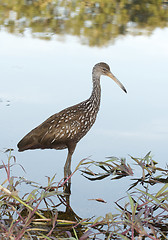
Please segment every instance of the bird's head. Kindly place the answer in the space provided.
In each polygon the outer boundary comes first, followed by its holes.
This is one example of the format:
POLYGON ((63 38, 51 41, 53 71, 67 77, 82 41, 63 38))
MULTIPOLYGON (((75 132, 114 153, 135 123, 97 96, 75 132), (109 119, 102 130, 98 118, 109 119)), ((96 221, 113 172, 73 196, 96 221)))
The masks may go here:
POLYGON ((126 89, 125 88, 121 82, 111 73, 109 65, 103 62, 99 62, 101 63, 96 64, 93 69, 93 74, 95 73, 97 75, 102 76, 100 75, 105 75, 109 77, 114 80, 125 93, 127 93, 126 89))

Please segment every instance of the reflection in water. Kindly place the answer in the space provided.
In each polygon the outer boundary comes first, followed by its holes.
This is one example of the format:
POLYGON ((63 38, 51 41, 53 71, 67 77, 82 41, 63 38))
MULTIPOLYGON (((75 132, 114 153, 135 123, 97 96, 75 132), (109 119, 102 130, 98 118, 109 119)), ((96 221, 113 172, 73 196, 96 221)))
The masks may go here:
MULTIPOLYGON (((32 219, 32 225, 35 229, 38 223, 38 229, 36 230, 35 231, 38 237, 38 235, 40 230, 42 229, 47 232, 49 232, 50 231, 52 226, 55 226, 52 230, 52 236, 59 237, 65 237, 63 238, 71 237, 74 235, 73 231, 73 227, 77 224, 75 232, 76 231, 79 237, 83 235, 85 230, 86 230, 85 227, 78 223, 83 219, 77 215, 73 210, 70 203, 70 199, 71 195, 69 194, 58 191, 57 187, 54 187, 54 186, 49 189, 41 187, 43 189, 42 191, 46 192, 47 195, 43 199, 46 205, 46 209, 40 209, 40 213, 43 215, 46 220, 42 222, 38 215, 34 214, 36 215, 35 219, 32 219), (53 199, 51 198, 52 194, 53 196, 55 195, 59 199, 53 199), (64 210, 60 210, 63 206, 64 210), (49 197, 47 197, 48 194, 49 197)), ((22 208, 21 213, 22 218, 25 218, 30 214, 27 208, 22 208)), ((7 220, 6 224, 11 224, 11 222, 7 220)), ((70 192, 70 184, 68 184, 68 188, 70 192)), ((18 219, 19 221, 20 219, 20 215, 18 219)), ((33 185, 31 182, 28 183, 33 185)))
MULTIPOLYGON (((62 205, 66 206, 64 211, 58 210, 57 214, 56 215, 57 219, 59 219, 58 223, 60 223, 60 227, 59 224, 55 228, 54 232, 53 232, 56 237, 70 237, 70 234, 73 235, 73 231, 72 228, 74 225, 82 220, 82 218, 77 215, 73 210, 71 207, 70 202, 70 194, 61 195, 57 197, 60 199, 59 207, 62 205), (61 219, 63 224, 61 224, 61 219), (67 225, 66 223, 67 221, 67 225), (69 234, 68 233, 69 231, 69 234)), ((43 210, 41 211, 45 217, 49 219, 53 219, 53 215, 54 211, 49 209, 47 210, 43 210)), ((85 228, 80 225, 77 229, 78 235, 79 237, 82 236, 85 230, 85 228)), ((70 191, 70 188, 69 189, 70 191)))
POLYGON ((109 0, 88 2, 74 1, 65 1, 51 0, 39 1, 25 0, 17 1, 15 0, 11 2, 4 0, 0 7, 0 12, 1 16, 0 25, 6 28, 11 33, 20 34, 24 34, 27 29, 29 29, 34 37, 46 39, 52 39, 56 33, 61 35, 68 34, 80 36, 82 43, 92 46, 101 46, 106 45, 120 35, 124 35, 128 33, 134 34, 142 34, 151 33, 156 27, 166 27, 168 14, 166 2, 152 0, 150 3, 146 0, 130 1, 107 1, 109 0))

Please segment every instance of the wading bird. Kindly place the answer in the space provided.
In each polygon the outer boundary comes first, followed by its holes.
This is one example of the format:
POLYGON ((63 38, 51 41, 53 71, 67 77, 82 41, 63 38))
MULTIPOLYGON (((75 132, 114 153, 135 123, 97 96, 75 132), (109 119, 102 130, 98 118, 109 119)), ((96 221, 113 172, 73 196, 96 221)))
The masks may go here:
POLYGON ((95 122, 100 105, 101 90, 100 83, 100 76, 105 75, 109 77, 115 81, 123 91, 127 92, 125 88, 122 84, 111 72, 109 67, 106 63, 100 62, 93 67, 92 76, 93 85, 93 89, 90 97, 86 100, 80 103, 73 106, 67 108, 53 115, 41 124, 28 133, 18 144, 19 151, 22 151, 30 149, 63 149, 68 148, 68 154, 64 168, 64 178, 68 177, 71 173, 71 159, 77 144, 83 136, 85 136, 95 122))

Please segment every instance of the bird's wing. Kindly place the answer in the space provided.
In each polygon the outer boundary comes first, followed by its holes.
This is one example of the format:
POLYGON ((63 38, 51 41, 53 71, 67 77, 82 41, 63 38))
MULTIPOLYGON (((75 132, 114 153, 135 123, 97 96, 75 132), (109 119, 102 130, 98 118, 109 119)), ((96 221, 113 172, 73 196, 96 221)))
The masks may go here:
POLYGON ((45 142, 43 142, 44 138, 46 138, 48 139, 45 139, 46 143, 46 149, 48 146, 48 144, 53 137, 51 136, 54 134, 49 135, 50 131, 50 127, 52 126, 53 128, 53 124, 58 124, 56 123, 60 120, 59 119, 55 114, 49 118, 41 124, 32 130, 26 135, 23 138, 18 144, 19 151, 23 151, 27 149, 33 149, 40 148, 44 148, 45 144, 45 142))
POLYGON ((62 112, 61 112, 52 116, 43 123, 38 127, 38 131, 41 132, 40 137, 41 138, 40 142, 44 144, 45 143, 50 142, 50 144, 57 142, 61 142, 65 141, 72 140, 78 136, 82 131, 84 131, 82 128, 82 124, 84 117, 84 115, 80 112, 74 111, 67 109, 62 112))
POLYGON ((89 125, 89 121, 85 113, 82 109, 76 107, 81 105, 77 105, 66 109, 58 113, 53 115, 37 127, 30 132, 19 142, 18 146, 20 151, 23 151, 27 149, 44 148, 57 148, 57 145, 59 145, 58 148, 66 148, 66 143, 69 141, 73 141, 78 142, 87 132, 90 128, 89 125))

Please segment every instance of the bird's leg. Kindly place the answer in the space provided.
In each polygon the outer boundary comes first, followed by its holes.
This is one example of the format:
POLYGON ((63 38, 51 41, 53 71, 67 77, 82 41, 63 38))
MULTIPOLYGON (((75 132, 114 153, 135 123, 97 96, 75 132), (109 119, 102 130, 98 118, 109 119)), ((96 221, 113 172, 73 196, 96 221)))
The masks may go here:
MULTIPOLYGON (((65 179, 71 175, 71 162, 72 156, 76 146, 76 144, 69 144, 68 147, 68 154, 65 165, 64 166, 64 179, 65 179)), ((71 183, 71 178, 67 181, 70 183, 71 183)))
POLYGON ((68 154, 65 165, 64 166, 64 179, 65 179, 71 175, 71 161, 72 155, 68 150, 68 154))
MULTIPOLYGON (((68 154, 64 168, 64 180, 66 180, 71 174, 71 161, 72 155, 68 149, 68 154)), ((71 194, 71 177, 67 180, 69 181, 65 183, 64 186, 64 192, 68 194, 71 194)))

